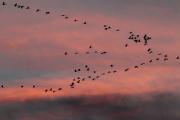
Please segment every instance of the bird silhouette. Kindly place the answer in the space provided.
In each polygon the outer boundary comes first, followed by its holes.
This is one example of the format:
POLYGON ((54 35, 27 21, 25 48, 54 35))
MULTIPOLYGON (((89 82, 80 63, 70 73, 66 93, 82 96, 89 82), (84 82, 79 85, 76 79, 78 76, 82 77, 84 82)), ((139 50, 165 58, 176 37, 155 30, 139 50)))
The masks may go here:
POLYGON ((150 48, 146 51, 150 52, 152 49, 150 48))
POLYGON ((20 8, 22 9, 26 6, 22 6, 21 4, 20 8))
POLYGON ((27 5, 26 9, 30 9, 29 5, 28 7, 27 5))
POLYGON ((65 52, 64 55, 67 55, 69 53, 65 52))
POLYGON ((128 47, 128 44, 125 44, 125 47, 128 47))
POLYGON ((150 61, 149 59, 149 63, 152 63, 153 62, 152 58, 150 61))
POLYGON ((164 61, 167 61, 168 59, 169 58, 164 58, 164 61))
POLYGON ((90 76, 88 76, 88 78, 93 78, 90 76))
POLYGON ((128 68, 124 70, 126 72, 130 69, 128 68))
POLYGON ((100 76, 96 76, 97 79, 101 77, 100 76))
POLYGON ((87 68, 87 71, 90 71, 90 68, 87 68))
POLYGON ((143 38, 144 38, 144 45, 147 45, 149 40, 152 38, 150 37, 148 37, 146 33, 143 38))
POLYGON ((166 54, 163 56, 166 58, 169 56, 166 54))
POLYGON ((4 88, 4 85, 1 85, 1 88, 4 88))
POLYGON ((74 82, 73 81, 70 85, 72 88, 74 86, 74 82))
POLYGON ((17 7, 19 5, 16 3, 15 2, 14 7, 17 7))
POLYGON ((36 12, 39 12, 40 10, 41 9, 36 9, 36 12))
POLYGON ((118 71, 114 70, 113 73, 116 73, 118 71))
POLYGON ((107 27, 103 29, 105 29, 107 32, 108 28, 107 27))
POLYGON ((161 59, 157 58, 155 59, 158 61, 161 59))
POLYGON ((101 52, 101 54, 106 54, 108 52, 101 52))
POLYGON ((74 18, 74 22, 77 22, 79 20, 75 19, 74 18))
POLYGON ((140 65, 145 65, 145 63, 141 63, 140 65))
POLYGON ((59 91, 63 90, 61 89, 63 88, 58 88, 59 91))
POLYGON ((45 90, 46 94, 48 91, 46 88, 45 90))
POLYGON ((7 5, 6 2, 2 2, 3 7, 4 6, 7 5))
POLYGON ((138 66, 134 66, 134 68, 138 68, 138 66))
POLYGON ((47 14, 47 15, 51 13, 48 11, 44 13, 47 14))
POLYGON ((107 27, 107 25, 103 25, 103 27, 107 27))
POLYGON ((113 63, 112 65, 111 63, 110 67, 114 67, 113 63))
POLYGON ((69 17, 67 16, 65 16, 65 19, 69 19, 69 17))

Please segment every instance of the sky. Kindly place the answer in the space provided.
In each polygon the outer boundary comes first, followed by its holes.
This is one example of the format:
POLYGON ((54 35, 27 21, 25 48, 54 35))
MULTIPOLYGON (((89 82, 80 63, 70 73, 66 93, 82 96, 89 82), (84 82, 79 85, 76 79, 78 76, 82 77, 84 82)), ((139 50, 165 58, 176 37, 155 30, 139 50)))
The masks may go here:
POLYGON ((142 105, 147 104, 144 115, 140 117, 136 114, 134 118, 143 119, 149 115, 155 117, 151 119, 167 118, 165 114, 167 112, 174 120, 180 118, 177 114, 179 96, 180 78, 179 71, 180 61, 176 60, 176 56, 180 55, 179 50, 180 45, 179 42, 180 38, 179 34, 180 30, 180 0, 84 0, 6 0, 7 6, 0 6, 0 84, 4 84, 5 88, 0 90, 0 106, 3 106, 0 110, 0 116, 6 120, 12 119, 31 120, 35 120, 39 117, 42 119, 51 119, 56 120, 55 115, 60 114, 55 111, 59 109, 62 113, 62 119, 72 120, 68 117, 70 113, 77 119, 101 120, 125 117, 129 115, 133 117, 131 113, 138 112, 142 112, 142 105), (118 72, 116 74, 105 76, 95 81, 87 81, 72 90, 68 87, 75 75, 73 72, 74 68, 81 67, 87 64, 99 72, 108 70, 110 64, 114 64, 118 72), (134 69, 124 73, 124 69, 138 65, 142 62, 157 58, 158 51, 168 55, 169 60, 165 62, 161 60, 144 66, 136 70, 134 69), (129 32, 140 34, 140 36, 147 34, 152 37, 148 45, 138 44, 128 40, 129 32), (88 56, 84 54, 88 49, 91 44, 95 50, 102 51, 108 51, 108 54, 101 56, 93 54, 88 56), (43 89, 50 88, 58 88, 63 87, 63 91, 54 94, 50 93, 45 94, 43 89), (30 6, 30 10, 22 10, 12 7, 16 2, 23 5, 30 6), (111 30, 106 32, 103 28, 104 23, 110 25, 114 28, 121 29, 117 32, 111 30), (169 111, 163 111, 159 116, 154 113, 148 113, 153 110, 157 111, 162 110, 164 105, 169 111), (123 111, 123 103, 121 97, 128 102, 124 104, 127 111, 123 111), (149 55, 147 52, 148 47, 153 49, 153 54, 149 55), (50 113, 44 118, 42 114, 48 113, 43 109, 49 109, 50 113), (80 114, 83 110, 87 110, 87 119, 84 115, 80 114), (69 16, 68 20, 63 19, 62 14, 69 16), (51 11, 51 15, 45 15, 44 11, 51 11), (18 116, 13 113, 14 109, 18 109, 18 116), (167 96, 170 94, 174 97, 170 101, 167 96), (94 108, 99 110, 98 114, 93 113, 94 108), (80 106, 78 111, 74 114, 76 106, 80 106), (68 51, 69 56, 64 56, 64 51, 68 51), (35 89, 31 88, 34 83, 38 87, 35 89), (38 8, 42 10, 38 13, 34 12, 38 8), (73 55, 74 52, 80 52, 80 55, 73 55), (39 107, 42 112, 33 110, 39 107), (22 89, 20 87, 22 83, 26 87, 22 89), (79 19, 77 23, 72 22, 75 19, 79 19), (87 25, 81 24, 87 20, 87 25), (123 47, 128 42, 128 48, 123 47), (156 104, 160 105, 156 110, 155 106, 156 104), (93 104, 91 100, 99 102, 93 104), (105 103, 104 109, 97 106, 102 107, 105 103), (169 100, 172 104, 167 104, 169 100), (178 104, 176 109, 174 104, 178 104), (103 114, 107 115, 104 119, 103 114), (64 111, 63 108, 69 108, 64 111), (105 97, 106 101, 102 102, 105 97), (115 100, 114 104, 110 103, 115 100), (62 108, 55 105, 63 106, 62 108), (116 112, 121 114, 118 116, 116 112), (147 97, 147 94, 152 97, 147 97), (108 106, 110 109, 108 113, 108 106))

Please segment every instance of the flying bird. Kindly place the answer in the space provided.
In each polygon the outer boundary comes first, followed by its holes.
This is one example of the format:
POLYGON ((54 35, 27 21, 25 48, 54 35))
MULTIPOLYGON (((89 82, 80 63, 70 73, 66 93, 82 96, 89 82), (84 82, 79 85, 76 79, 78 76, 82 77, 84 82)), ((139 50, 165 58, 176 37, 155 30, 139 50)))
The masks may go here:
POLYGON ((1 85, 1 88, 4 88, 4 85, 1 85))
POLYGON ((128 47, 128 44, 125 44, 125 47, 128 47))
POLYGON ((66 15, 65 19, 69 19, 68 15, 67 17, 66 15))
POLYGON ((107 27, 107 25, 103 25, 103 27, 107 27))
POLYGON ((44 13, 47 14, 47 15, 51 13, 49 11, 44 13))
POLYGON ((149 63, 152 63, 153 62, 152 58, 150 61, 149 59, 149 63))
POLYGON ((113 63, 112 65, 111 63, 110 67, 114 67, 113 63))
POLYGON ((157 58, 155 59, 158 61, 161 59, 157 58))
POLYGON ((145 63, 141 63, 141 65, 145 65, 145 63))
POLYGON ((158 53, 158 55, 162 55, 162 53, 158 53))
POLYGON ((6 2, 2 2, 3 7, 4 6, 7 5, 6 2))
POLYGON ((48 92, 47 88, 46 90, 45 88, 45 92, 48 92))
POLYGON ((150 52, 151 50, 151 48, 150 48, 146 51, 150 52))
POLYGON ((128 68, 124 70, 126 72, 130 69, 128 68))
POLYGON ((148 37, 146 33, 143 38, 144 38, 144 40, 145 44, 143 45, 147 45, 148 44, 148 40, 152 39, 150 38, 152 37, 148 37))
POLYGON ((16 3, 15 2, 14 7, 17 7, 19 5, 16 3))
POLYGON ((167 61, 168 59, 169 58, 164 58, 164 61, 167 61))
POLYGON ((106 54, 108 52, 101 52, 101 54, 106 54))
POLYGON ((65 52, 64 55, 67 55, 69 53, 65 52))
POLYGON ((77 22, 79 20, 75 19, 74 18, 74 22, 77 22))
POLYGON ((163 56, 166 58, 169 56, 166 54, 163 56))
POLYGON ((40 10, 41 9, 36 9, 36 12, 39 12, 40 10))
POLYGON ((138 68, 138 66, 134 66, 134 68, 138 68))
POLYGON ((62 88, 58 88, 59 91, 63 89, 62 88))
POLYGON ((30 9, 29 5, 28 7, 27 5, 26 9, 30 9))
POLYGON ((114 70, 113 73, 116 73, 118 71, 114 70))

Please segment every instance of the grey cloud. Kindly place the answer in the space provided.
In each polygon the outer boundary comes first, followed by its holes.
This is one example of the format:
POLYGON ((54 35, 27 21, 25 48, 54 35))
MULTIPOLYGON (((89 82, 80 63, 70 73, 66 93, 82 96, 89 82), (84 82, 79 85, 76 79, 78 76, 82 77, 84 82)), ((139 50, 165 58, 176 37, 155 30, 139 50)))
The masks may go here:
POLYGON ((178 94, 164 93, 159 94, 155 93, 154 93, 143 96, 136 96, 114 95, 91 96, 85 97, 82 96, 78 97, 67 97, 51 100, 46 99, 42 100, 38 100, 21 102, 2 104, 0 106, 0 118, 4 120, 22 120, 26 119, 31 120, 88 120, 121 120, 119 119, 128 120, 163 120, 180 120, 180 115, 178 114, 180 107, 180 101, 179 103, 180 98, 178 94))

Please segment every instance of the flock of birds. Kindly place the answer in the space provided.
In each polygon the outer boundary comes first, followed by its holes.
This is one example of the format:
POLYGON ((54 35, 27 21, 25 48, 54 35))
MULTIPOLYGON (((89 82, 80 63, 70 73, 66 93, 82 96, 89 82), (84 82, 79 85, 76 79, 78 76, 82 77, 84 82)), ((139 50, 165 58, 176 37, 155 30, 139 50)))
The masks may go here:
MULTIPOLYGON (((140 64, 120 70, 116 68, 115 69, 116 65, 112 64, 108 65, 108 69, 107 70, 102 72, 92 68, 90 65, 85 65, 78 68, 74 68, 73 71, 77 76, 75 76, 69 84, 68 86, 72 89, 75 88, 82 83, 86 81, 92 80, 93 81, 97 80, 104 76, 112 74, 114 74, 120 71, 125 72, 127 72, 133 69, 138 69, 142 66, 152 63, 156 61, 160 61, 160 60, 164 61, 164 62, 169 60, 168 56, 167 54, 159 53, 155 53, 152 48, 148 48, 147 51, 148 54, 157 54, 157 56, 155 59, 151 59, 145 62, 141 62, 140 64), (84 73, 83 75, 81 74, 84 73)), ((135 43, 139 43, 143 42, 144 45, 148 45, 148 41, 152 39, 151 37, 146 34, 142 36, 141 35, 130 32, 129 35, 128 39, 135 42, 135 43)), ((92 45, 89 45, 88 49, 90 49, 84 53, 87 54, 97 54, 104 55, 108 53, 107 51, 102 51, 94 50, 92 45)), ((15 3, 12 5, 16 8, 24 10, 23 9, 29 10, 32 7, 23 5, 16 3, 15 3)), ((61 87, 56 89, 52 88, 48 88, 44 89, 45 94, 46 93, 50 92, 55 93, 59 91, 61 91, 64 89, 61 87)), ((111 30, 118 32, 121 30, 119 28, 115 29, 108 25, 103 25, 103 29, 106 31, 111 30)), ((70 17, 64 14, 60 15, 65 18, 63 19, 70 19, 70 17)), ((37 13, 42 12, 44 11, 40 9, 38 9, 33 10, 37 13)), ((7 2, 3 1, 1 5, 3 6, 7 6, 8 5, 7 2)), ((43 13, 47 15, 51 14, 51 11, 46 11, 43 13)), ((72 54, 67 51, 66 52, 65 50, 64 55, 65 56, 72 54)), ((87 21, 84 21, 81 23, 85 25, 89 23, 87 21)), ((79 52, 74 52, 75 55, 82 54, 79 52)), ((180 60, 180 57, 178 56, 175 57, 176 60, 180 60)), ((1 88, 5 88, 7 87, 3 84, 2 83, 1 88)), ((76 19, 73 19, 74 22, 78 22, 80 20, 76 19)), ((37 88, 37 85, 32 85, 32 88, 37 88)), ((23 85, 18 86, 21 88, 22 88, 26 87, 23 85)), ((128 47, 128 44, 125 44, 125 47, 128 47)))
MULTIPOLYGON (((85 51, 85 54, 94 54, 92 53, 97 54, 103 55, 109 53, 107 51, 103 51, 93 50, 93 48, 91 44, 89 47, 89 50, 85 51)), ((64 53, 65 56, 72 55, 72 53, 70 53, 66 51, 64 53)), ((79 52, 74 52, 73 54, 76 55, 82 54, 79 52)))
MULTIPOLYGON (((130 32, 130 35, 129 40, 131 40, 135 42, 135 43, 139 43, 143 41, 145 46, 146 45, 147 45, 149 40, 151 40, 151 36, 150 38, 147 34, 143 35, 143 40, 141 40, 140 35, 136 35, 132 32, 130 32)), ((31 8, 30 6, 26 6, 18 3, 13 3, 13 6, 16 8, 23 10, 25 9, 26 10, 30 10, 31 8)), ((108 25, 102 25, 104 30, 106 31, 111 30, 118 32, 121 30, 118 28, 113 28, 112 26, 108 25)), ((45 11, 41 9, 37 8, 38 9, 33 9, 34 12, 39 13, 40 13, 40 12, 44 14, 49 15, 53 12, 49 11, 45 11)), ((65 14, 61 14, 61 15, 63 18, 68 20, 69 19, 71 18, 69 16, 65 14)), ((72 18, 72 22, 73 21, 76 23, 80 21, 81 20, 79 20, 76 18, 72 18)), ((7 6, 8 5, 5 1, 3 2, 2 3, 3 6, 7 6)), ((86 21, 82 21, 82 25, 83 24, 85 25, 89 23, 86 21)))

